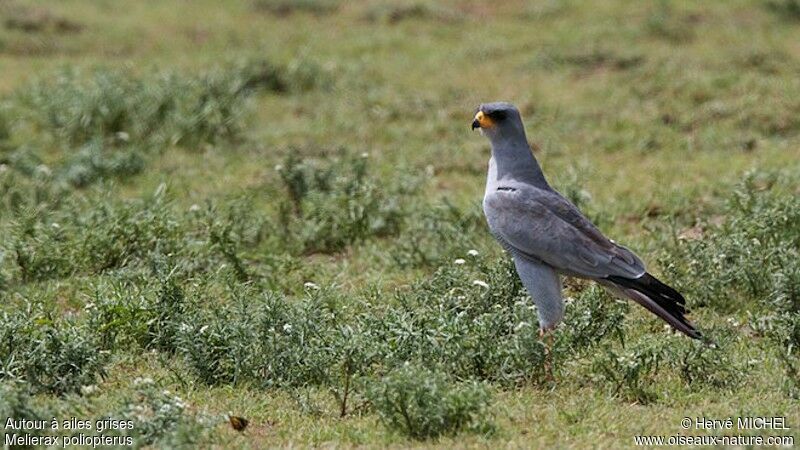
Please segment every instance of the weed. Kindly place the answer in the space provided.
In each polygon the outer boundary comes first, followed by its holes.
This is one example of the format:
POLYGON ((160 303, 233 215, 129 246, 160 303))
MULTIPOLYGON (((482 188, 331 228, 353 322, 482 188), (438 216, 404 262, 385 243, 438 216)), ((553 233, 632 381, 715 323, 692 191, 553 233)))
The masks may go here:
POLYGON ((54 319, 51 315, 30 306, 12 313, 4 312, 0 317, 2 324, 0 338, 0 380, 24 380, 32 392, 43 392, 60 395, 73 392, 79 392, 82 386, 94 384, 98 378, 104 375, 104 369, 108 359, 108 353, 101 350, 97 337, 85 324, 71 319, 54 319))
POLYGON ((10 138, 11 134, 9 120, 6 116, 5 109, 0 107, 0 152, 4 151, 4 142, 10 138))
POLYGON ((391 187, 384 186, 376 179, 368 175, 368 159, 366 155, 354 156, 342 153, 339 158, 326 165, 317 166, 311 161, 302 160, 290 155, 278 169, 288 194, 288 202, 281 209, 280 224, 287 240, 305 254, 336 252, 348 245, 372 236, 389 236, 398 233, 404 211, 391 194, 391 187))
MULTIPOLYGON (((46 214, 39 212, 25 213, 12 230, 12 238, 8 244, 13 251, 20 280, 24 283, 62 277, 78 272, 87 273, 97 273, 137 265, 141 267, 149 262, 152 253, 175 254, 179 252, 180 241, 179 228, 169 211, 169 203, 163 191, 139 201, 119 203, 100 200, 86 215, 76 215, 68 209, 46 214)), ((78 208, 79 202, 70 204, 78 208)))
POLYGON ((669 362, 678 373, 682 381, 691 387, 709 387, 718 391, 724 389, 735 389, 741 381, 746 369, 732 357, 732 349, 737 341, 737 337, 728 331, 723 330, 715 333, 712 331, 716 344, 711 346, 698 342, 685 339, 669 348, 669 362))
POLYGON ((659 398, 657 383, 658 379, 676 376, 688 387, 694 390, 709 388, 717 392, 723 389, 730 390, 738 388, 746 368, 732 357, 732 351, 737 341, 736 337, 729 331, 723 329, 713 334, 717 344, 712 346, 674 334, 666 341, 650 335, 640 338, 635 342, 617 350, 608 345, 604 345, 601 352, 594 357, 591 364, 591 377, 605 385, 611 393, 625 400, 645 404, 656 402, 659 398))
POLYGON ((189 406, 183 399, 167 390, 159 388, 153 380, 148 378, 138 378, 133 381, 135 391, 134 398, 128 401, 118 417, 133 421, 135 425, 129 432, 134 438, 134 446, 138 448, 157 444, 161 446, 172 448, 195 448, 204 435, 207 425, 203 419, 190 415, 188 411, 189 406))
POLYGON ((488 389, 483 384, 468 382, 456 384, 451 381, 441 372, 435 372, 410 365, 406 365, 389 373, 380 380, 376 380, 369 388, 369 396, 373 406, 377 411, 386 426, 414 439, 429 439, 444 435, 452 435, 464 430, 487 434, 493 430, 493 426, 487 416, 490 397, 488 389))
POLYGON ((796 0, 768 0, 764 2, 764 6, 780 18, 788 21, 800 20, 800 1, 796 0))
MULTIPOLYGON (((13 427, 9 427, 5 426, 8 419, 19 421, 45 421, 49 419, 49 415, 34 407, 32 397, 28 392, 27 386, 19 382, 4 380, 0 372, 0 416, 4 421, 4 425, 0 434, 6 446, 9 445, 5 435, 22 434, 13 427)), ((39 435, 40 431, 32 427, 25 429, 25 433, 34 436, 39 435)))
POLYGON ((665 356, 665 350, 657 341, 649 340, 639 341, 635 346, 619 353, 607 346, 603 352, 597 355, 592 362, 592 377, 606 386, 611 394, 629 401, 634 401, 641 404, 652 403, 658 399, 658 393, 651 387, 654 378, 663 364, 665 356))
POLYGON ((287 16, 296 13, 308 13, 319 16, 335 13, 340 4, 339 0, 255 0, 253 3, 253 8, 258 11, 262 11, 279 16, 287 16))
MULTIPOLYGON (((726 221, 716 229, 713 225, 705 225, 707 236, 697 240, 675 240, 662 257, 663 264, 673 279, 681 280, 689 295, 695 298, 699 306, 710 306, 720 311, 732 311, 753 299, 774 299, 780 304, 793 296, 796 300, 796 272, 794 263, 798 258, 797 250, 800 246, 800 204, 796 196, 760 188, 765 182, 767 187, 777 182, 774 178, 753 173, 748 175, 729 199, 724 212, 726 221)), ((760 301, 761 307, 766 306, 768 302, 760 301)))
POLYGON ((578 51, 571 53, 562 53, 559 51, 543 52, 538 55, 534 62, 536 67, 542 67, 550 69, 555 69, 564 67, 569 68, 573 68, 584 71, 591 71, 605 68, 613 70, 627 70, 636 68, 645 62, 645 57, 640 54, 619 54, 613 51, 596 48, 588 51, 584 50, 578 51))
POLYGON ((564 354, 586 352, 607 337, 613 337, 622 342, 624 333, 622 328, 625 315, 629 308, 627 302, 613 299, 600 287, 594 285, 581 292, 575 300, 567 300, 566 312, 564 321, 565 326, 559 327, 556 333, 556 354, 564 354))
POLYGON ((474 237, 475 231, 485 229, 485 221, 481 212, 476 208, 464 211, 446 201, 422 207, 413 208, 412 212, 406 220, 407 224, 396 240, 395 246, 389 253, 396 264, 400 267, 435 267, 444 263, 455 255, 466 255, 469 250, 474 250, 477 246, 474 237))
POLYGON ((544 349, 538 337, 534 307, 519 282, 512 264, 505 260, 487 261, 477 258, 468 265, 451 264, 441 268, 428 280, 419 283, 406 292, 398 292, 395 306, 374 317, 369 327, 376 330, 377 338, 384 342, 388 352, 384 357, 398 365, 409 360, 431 367, 441 367, 457 379, 483 379, 513 385, 527 381, 537 383, 543 381, 544 349))
POLYGON ((654 36, 677 43, 684 43, 694 38, 694 31, 687 18, 682 17, 675 12, 670 1, 671 0, 660 0, 654 10, 648 17, 645 26, 648 32, 654 36))
POLYGON ((150 317, 147 321, 147 333, 144 348, 154 348, 162 351, 173 352, 177 349, 176 339, 181 328, 186 324, 188 304, 183 290, 171 274, 159 274, 159 286, 152 304, 148 305, 147 313, 150 317))
POLYGON ((59 16, 44 8, 32 8, 15 5, 1 5, 0 9, 4 14, 4 26, 10 30, 18 30, 27 33, 40 33, 44 32, 65 33, 76 33, 82 31, 84 27, 81 23, 59 16))
POLYGON ((62 172, 61 176, 71 185, 77 187, 85 187, 99 180, 115 178, 120 179, 136 175, 143 171, 145 164, 145 160, 140 150, 132 149, 115 150, 106 148, 99 142, 95 141, 87 144, 66 162, 64 167, 60 169, 62 172))
POLYGON ((410 20, 432 20, 440 22, 450 22, 462 20, 462 15, 457 11, 441 6, 431 6, 430 4, 419 2, 401 2, 392 4, 377 4, 368 9, 365 15, 365 19, 371 22, 382 22, 390 24, 396 24, 403 21, 410 20))
POLYGON ((143 155, 150 149, 162 150, 174 144, 190 148, 239 139, 244 129, 243 115, 247 110, 247 100, 253 93, 265 91, 279 93, 308 90, 325 82, 321 69, 307 60, 297 59, 282 67, 265 60, 250 60, 238 62, 194 76, 169 72, 139 78, 125 71, 100 69, 87 73, 77 70, 65 70, 56 77, 37 80, 16 92, 10 102, 10 107, 19 117, 25 128, 39 130, 51 135, 52 140, 63 141, 71 147, 82 147, 77 153, 56 170, 72 185, 82 187, 100 179, 126 177, 142 172, 146 159, 143 155))
POLYGON ((138 283, 127 280, 116 280, 108 283, 99 283, 93 286, 94 291, 92 300, 85 305, 89 326, 96 331, 99 337, 101 349, 112 350, 119 347, 130 348, 137 345, 146 348, 156 342, 165 342, 160 331, 167 326, 159 323, 153 317, 158 317, 152 310, 148 296, 149 290, 138 283), (150 334, 151 330, 159 330, 150 334))

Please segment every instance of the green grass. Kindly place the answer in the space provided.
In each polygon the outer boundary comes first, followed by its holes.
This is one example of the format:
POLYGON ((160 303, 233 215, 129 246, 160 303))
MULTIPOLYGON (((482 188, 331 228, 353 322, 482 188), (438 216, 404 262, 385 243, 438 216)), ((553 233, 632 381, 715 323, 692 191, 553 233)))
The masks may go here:
POLYGON ((300 446, 466 448, 525 447, 634 447, 633 435, 706 434, 679 428, 683 417, 785 416, 794 440, 800 439, 800 263, 800 161, 800 34, 796 1, 522 2, 263 0, 116 3, 75 0, 47 3, 17 0, 0 3, 0 389, 0 418, 132 419, 135 430, 113 432, 132 437, 136 446, 252 448, 300 446), (480 210, 489 144, 468 129, 474 107, 492 99, 512 101, 521 108, 532 146, 549 179, 611 237, 637 251, 656 273, 686 294, 693 319, 717 345, 710 349, 669 332, 643 309, 612 299, 585 281, 566 281, 567 318, 555 334, 553 381, 548 380, 534 311, 508 260, 489 235, 480 210), (227 415, 245 417, 250 425, 241 434, 230 427, 227 415))

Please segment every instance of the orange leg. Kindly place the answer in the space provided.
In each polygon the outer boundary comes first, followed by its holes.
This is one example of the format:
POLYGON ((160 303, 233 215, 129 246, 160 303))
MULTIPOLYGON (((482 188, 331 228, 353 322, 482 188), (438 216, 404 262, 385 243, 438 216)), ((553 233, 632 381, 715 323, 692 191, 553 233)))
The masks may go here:
POLYGON ((554 382, 553 368, 552 359, 552 353, 554 342, 554 338, 552 330, 548 330, 540 329, 539 334, 540 338, 543 340, 545 349, 545 358, 544 363, 545 375, 546 381, 550 383, 554 382))

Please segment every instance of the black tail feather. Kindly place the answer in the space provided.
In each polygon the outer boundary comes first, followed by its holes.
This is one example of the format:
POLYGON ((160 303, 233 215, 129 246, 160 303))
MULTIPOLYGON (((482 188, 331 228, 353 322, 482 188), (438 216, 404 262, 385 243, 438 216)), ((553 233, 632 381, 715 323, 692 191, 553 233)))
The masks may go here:
POLYGON ((633 279, 616 276, 608 276, 607 280, 621 287, 635 291, 645 296, 658 306, 656 310, 647 305, 643 305, 686 335, 696 339, 702 339, 702 335, 685 317, 689 312, 685 307, 685 298, 677 291, 646 272, 642 277, 633 279), (664 318, 658 309, 662 310, 668 316, 664 318))

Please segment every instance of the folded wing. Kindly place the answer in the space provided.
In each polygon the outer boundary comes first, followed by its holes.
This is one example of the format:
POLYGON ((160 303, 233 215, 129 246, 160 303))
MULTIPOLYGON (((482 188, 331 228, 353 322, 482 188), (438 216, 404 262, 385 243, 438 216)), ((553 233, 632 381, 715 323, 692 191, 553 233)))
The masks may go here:
POLYGON ((503 187, 486 195, 484 199, 484 210, 492 233, 516 258, 524 258, 545 263, 559 272, 580 277, 594 279, 620 296, 632 299, 668 323, 674 328, 695 339, 702 339, 701 335, 686 318, 685 299, 678 292, 647 273, 641 260, 629 250, 610 241, 570 203, 556 192, 525 185, 503 187))
POLYGON ((499 189, 486 195, 484 199, 484 208, 491 232, 513 253, 544 262, 563 273, 584 278, 606 278, 610 276, 637 278, 645 273, 645 267, 641 260, 629 250, 610 241, 568 201, 555 191, 541 189, 527 185, 519 185, 499 189))

